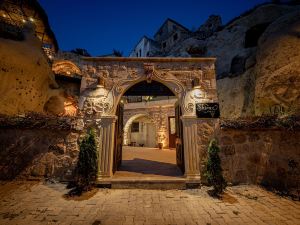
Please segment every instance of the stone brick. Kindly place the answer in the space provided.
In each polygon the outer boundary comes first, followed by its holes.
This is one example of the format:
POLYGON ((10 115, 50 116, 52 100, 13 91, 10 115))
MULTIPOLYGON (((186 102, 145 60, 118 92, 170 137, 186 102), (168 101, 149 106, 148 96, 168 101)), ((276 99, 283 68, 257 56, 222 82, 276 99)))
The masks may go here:
POLYGON ((235 146, 233 145, 224 145, 226 146, 222 146, 222 153, 223 151, 226 156, 233 155, 235 154, 235 146))
POLYGON ((234 183, 233 181, 234 185, 236 183, 247 183, 247 171, 243 170, 239 170, 235 173, 234 178, 234 183))
POLYGON ((248 136, 248 141, 251 142, 255 142, 259 140, 260 140, 260 138, 258 134, 256 133, 249 133, 248 136))
POLYGON ((223 145, 232 145, 233 143, 232 138, 229 136, 224 136, 220 138, 220 144, 223 145))
POLYGON ((51 145, 49 146, 48 150, 54 152, 56 154, 65 154, 66 150, 66 148, 65 144, 63 144, 59 143, 61 144, 51 145))
POLYGON ((247 139, 245 135, 241 134, 237 134, 233 136, 233 139, 235 143, 240 144, 244 143, 246 140, 247 139))

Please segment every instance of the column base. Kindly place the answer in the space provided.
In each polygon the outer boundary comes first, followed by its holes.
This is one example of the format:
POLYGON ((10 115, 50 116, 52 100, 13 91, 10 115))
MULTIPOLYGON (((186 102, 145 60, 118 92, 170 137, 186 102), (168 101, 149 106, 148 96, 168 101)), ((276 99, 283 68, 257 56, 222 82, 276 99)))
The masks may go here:
POLYGON ((201 177, 200 174, 196 174, 192 173, 194 174, 189 173, 185 173, 185 176, 187 180, 189 180, 194 181, 192 180, 198 181, 199 179, 199 182, 201 177))

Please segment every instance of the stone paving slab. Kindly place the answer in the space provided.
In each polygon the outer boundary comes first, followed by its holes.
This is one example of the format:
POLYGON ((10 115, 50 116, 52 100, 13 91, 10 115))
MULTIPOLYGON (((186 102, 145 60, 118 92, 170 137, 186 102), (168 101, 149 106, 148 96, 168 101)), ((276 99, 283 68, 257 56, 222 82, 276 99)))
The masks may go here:
POLYGON ((118 171, 114 174, 113 179, 131 178, 138 179, 145 179, 149 178, 154 179, 172 179, 184 176, 179 169, 176 164, 176 150, 164 149, 162 150, 153 148, 141 147, 137 147, 123 146, 122 164, 118 171))
POLYGON ((67 191, 64 184, 56 184, 36 182, 16 182, 0 182, 0 225, 11 225, 24 224, 28 225, 43 224, 56 224, 73 225, 77 224, 104 225, 184 225, 243 224, 288 224, 295 225, 300 224, 300 202, 291 200, 287 198, 280 197, 257 186, 241 186, 229 187, 222 200, 210 197, 207 193, 207 186, 197 190, 144 190, 134 189, 124 190, 96 189, 80 197, 70 199, 63 196, 67 191))

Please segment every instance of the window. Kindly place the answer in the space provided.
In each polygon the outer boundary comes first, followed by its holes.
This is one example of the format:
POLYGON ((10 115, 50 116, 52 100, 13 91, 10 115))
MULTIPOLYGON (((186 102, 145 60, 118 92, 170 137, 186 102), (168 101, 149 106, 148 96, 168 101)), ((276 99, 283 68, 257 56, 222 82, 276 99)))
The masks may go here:
POLYGON ((133 122, 131 126, 131 131, 132 133, 137 132, 139 132, 139 122, 133 122))
POLYGON ((170 131, 169 129, 170 134, 174 134, 172 135, 176 134, 176 127, 175 118, 173 117, 169 117, 169 127, 170 131))
POLYGON ((163 41, 162 46, 163 49, 166 48, 166 42, 164 42, 163 41))
POLYGON ((178 38, 178 33, 175 33, 173 36, 173 41, 176 41, 178 38))
POLYGON ((127 102, 130 103, 138 102, 142 102, 142 96, 128 96, 127 98, 127 102))
POLYGON ((139 51, 139 55, 141 58, 141 48, 139 51))
POLYGON ((257 47, 258 41, 261 36, 269 25, 269 23, 264 23, 262 24, 258 24, 252 27, 248 30, 246 31, 245 40, 245 48, 257 47))

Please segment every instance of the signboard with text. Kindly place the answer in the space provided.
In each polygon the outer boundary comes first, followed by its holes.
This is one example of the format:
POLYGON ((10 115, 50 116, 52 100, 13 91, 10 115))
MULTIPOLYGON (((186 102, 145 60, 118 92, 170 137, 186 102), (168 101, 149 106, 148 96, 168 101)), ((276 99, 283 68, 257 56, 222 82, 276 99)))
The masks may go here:
POLYGON ((219 104, 217 103, 197 103, 196 106, 196 114, 198 118, 218 118, 220 117, 219 104))

